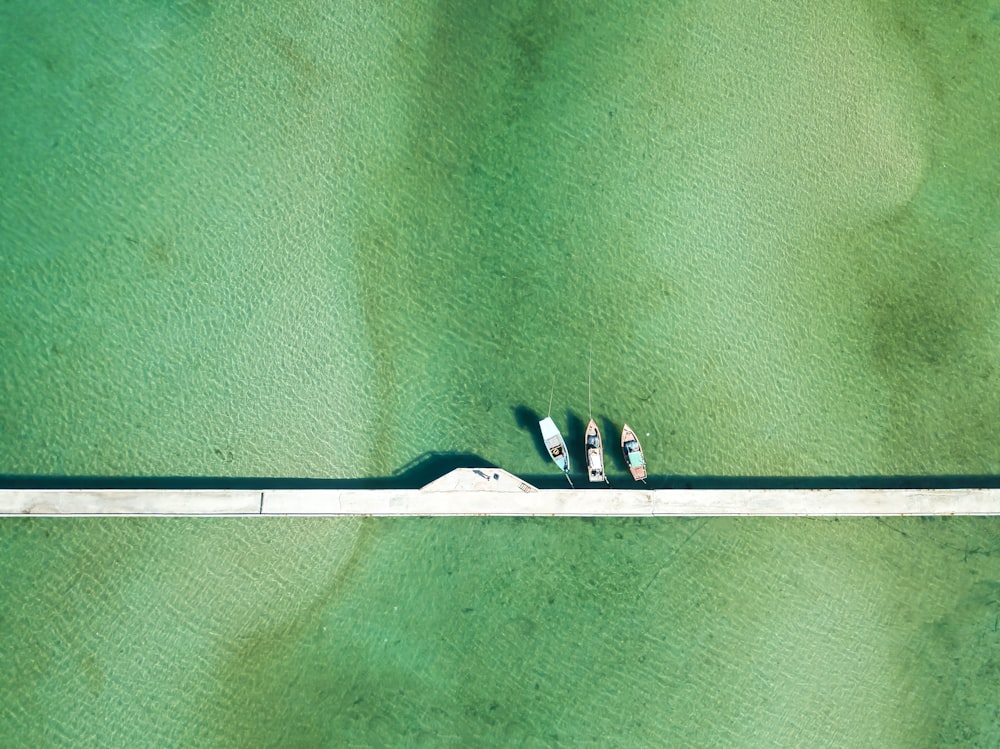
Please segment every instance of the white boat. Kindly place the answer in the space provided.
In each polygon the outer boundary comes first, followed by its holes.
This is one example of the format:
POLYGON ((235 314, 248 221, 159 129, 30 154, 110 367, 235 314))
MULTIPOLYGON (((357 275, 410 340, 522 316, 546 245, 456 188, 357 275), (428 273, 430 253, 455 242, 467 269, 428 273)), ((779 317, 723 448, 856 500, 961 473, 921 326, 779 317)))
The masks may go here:
POLYGON ((602 442, 600 432, 595 420, 591 419, 587 427, 585 435, 586 456, 589 480, 593 483, 602 482, 608 482, 605 472, 602 442))
POLYGON ((592 483, 609 482, 606 476, 602 441, 599 429, 592 415, 591 380, 592 368, 592 349, 588 364, 588 406, 590 417, 585 434, 585 447, 589 481, 592 483))
POLYGON ((572 487, 572 482, 569 476, 570 465, 566 444, 558 428, 550 416, 538 421, 546 448, 551 458, 565 475, 572 487))

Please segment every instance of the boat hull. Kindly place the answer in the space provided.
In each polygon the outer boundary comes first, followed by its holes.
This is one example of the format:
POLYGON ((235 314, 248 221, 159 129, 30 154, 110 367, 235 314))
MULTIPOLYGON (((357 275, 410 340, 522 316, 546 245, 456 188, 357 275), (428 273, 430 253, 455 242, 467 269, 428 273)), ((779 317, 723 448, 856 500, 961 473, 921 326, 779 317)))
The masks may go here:
POLYGON ((589 481, 593 483, 607 482, 605 470, 603 448, 600 432, 595 421, 591 419, 586 429, 585 438, 586 461, 589 481))
POLYGON ((562 471, 568 475, 570 468, 569 457, 565 442, 560 432, 551 417, 547 417, 539 421, 540 428, 546 448, 551 458, 562 471))
POLYGON ((645 481, 647 474, 646 464, 641 445, 634 431, 625 423, 622 431, 621 444, 625 461, 634 480, 639 481, 645 481))

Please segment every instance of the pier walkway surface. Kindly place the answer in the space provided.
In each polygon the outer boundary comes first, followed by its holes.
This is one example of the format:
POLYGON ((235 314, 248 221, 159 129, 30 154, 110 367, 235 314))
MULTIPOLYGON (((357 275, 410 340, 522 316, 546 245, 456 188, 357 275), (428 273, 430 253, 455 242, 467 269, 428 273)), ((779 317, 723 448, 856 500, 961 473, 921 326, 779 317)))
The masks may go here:
POLYGON ((493 468, 459 468, 419 489, 160 490, 156 489, 0 490, 0 516, 396 516, 459 516, 480 515, 513 516, 799 516, 1000 515, 1000 489, 668 489, 664 490, 626 489, 538 489, 504 470, 493 468))

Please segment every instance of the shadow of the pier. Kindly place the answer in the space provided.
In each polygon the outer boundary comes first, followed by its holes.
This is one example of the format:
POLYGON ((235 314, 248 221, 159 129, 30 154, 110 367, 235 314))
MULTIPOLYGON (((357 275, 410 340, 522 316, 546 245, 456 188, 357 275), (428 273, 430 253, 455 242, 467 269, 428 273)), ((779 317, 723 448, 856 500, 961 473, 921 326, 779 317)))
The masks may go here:
POLYGON ((459 467, 497 468, 494 464, 475 454, 454 452, 427 452, 416 457, 390 474, 376 477, 348 478, 274 477, 257 476, 235 477, 212 476, 56 476, 0 475, 0 489, 42 490, 46 489, 63 490, 81 489, 88 490, 113 489, 140 490, 228 490, 321 489, 417 489, 459 467))
MULTIPOLYGON (((1000 475, 911 475, 875 476, 705 476, 649 475, 645 483, 634 481, 628 472, 618 466, 618 460, 613 471, 610 462, 606 464, 609 484, 589 484, 584 470, 570 472, 576 489, 707 490, 770 490, 785 489, 808 490, 860 489, 985 489, 1000 488, 1000 475)), ((566 489, 567 485, 562 475, 554 466, 551 474, 516 474, 523 480, 540 489, 566 489)), ((624 466, 624 458, 619 462, 624 466)))
MULTIPOLYGON (((0 475, 0 489, 43 490, 95 490, 108 489, 131 490, 245 490, 304 489, 418 489, 457 468, 496 468, 501 467, 472 453, 435 453, 424 453, 387 476, 356 478, 319 478, 248 476, 242 477, 202 476, 58 476, 0 475)), ((959 489, 1000 488, 1000 475, 797 476, 746 476, 732 475, 692 476, 651 474, 645 484, 633 481, 625 468, 624 461, 614 459, 607 464, 609 483, 588 483, 582 458, 575 463, 571 476, 577 489, 632 489, 759 490, 792 489, 821 490, 844 489, 959 489)), ((513 471, 519 478, 540 489, 567 489, 564 475, 553 465, 549 473, 528 473, 513 471)), ((609 445, 605 445, 606 454, 615 455, 609 445)), ((543 446, 541 452, 543 457, 548 458, 543 446)))

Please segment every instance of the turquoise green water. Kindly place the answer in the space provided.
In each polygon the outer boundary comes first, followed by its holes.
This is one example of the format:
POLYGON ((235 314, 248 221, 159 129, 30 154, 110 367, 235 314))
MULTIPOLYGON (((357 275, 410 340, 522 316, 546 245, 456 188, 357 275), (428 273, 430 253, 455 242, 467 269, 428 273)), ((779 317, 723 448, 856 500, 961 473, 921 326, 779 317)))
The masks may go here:
POLYGON ((8 746, 471 746, 882 747, 997 746, 1000 663, 1000 536, 996 522, 973 519, 846 520, 522 521, 472 518, 427 521, 319 520, 5 522, 0 559, 0 644, 0 729, 8 746))
POLYGON ((826 3, 795 11, 770 3, 495 3, 429 2, 373 7, 302 2, 245 8, 205 3, 91 3, 71 9, 41 2, 3 8, 0 208, 3 362, 0 392, 0 471, 11 475, 385 477, 427 451, 471 453, 527 476, 551 470, 519 413, 546 414, 552 383, 556 422, 587 421, 587 352, 594 349, 593 414, 617 427, 626 420, 640 432, 655 476, 996 474, 1000 465, 998 266, 998 112, 993 73, 1000 67, 999 10, 988 2, 955 8, 826 3))
MULTIPOLYGON (((523 476, 550 473, 532 420, 548 410, 571 435, 587 420, 587 356, 593 350, 593 411, 607 430, 626 420, 640 433, 654 477, 984 475, 1000 474, 1000 266, 1000 100, 1000 7, 995 3, 812 3, 799 10, 775 2, 371 3, 41 2, 0 7, 0 476, 388 477, 427 452, 472 453, 523 476)), ((0 526, 0 735, 24 745, 357 745, 996 746, 998 533, 992 521, 434 522, 6 522, 0 526)))

